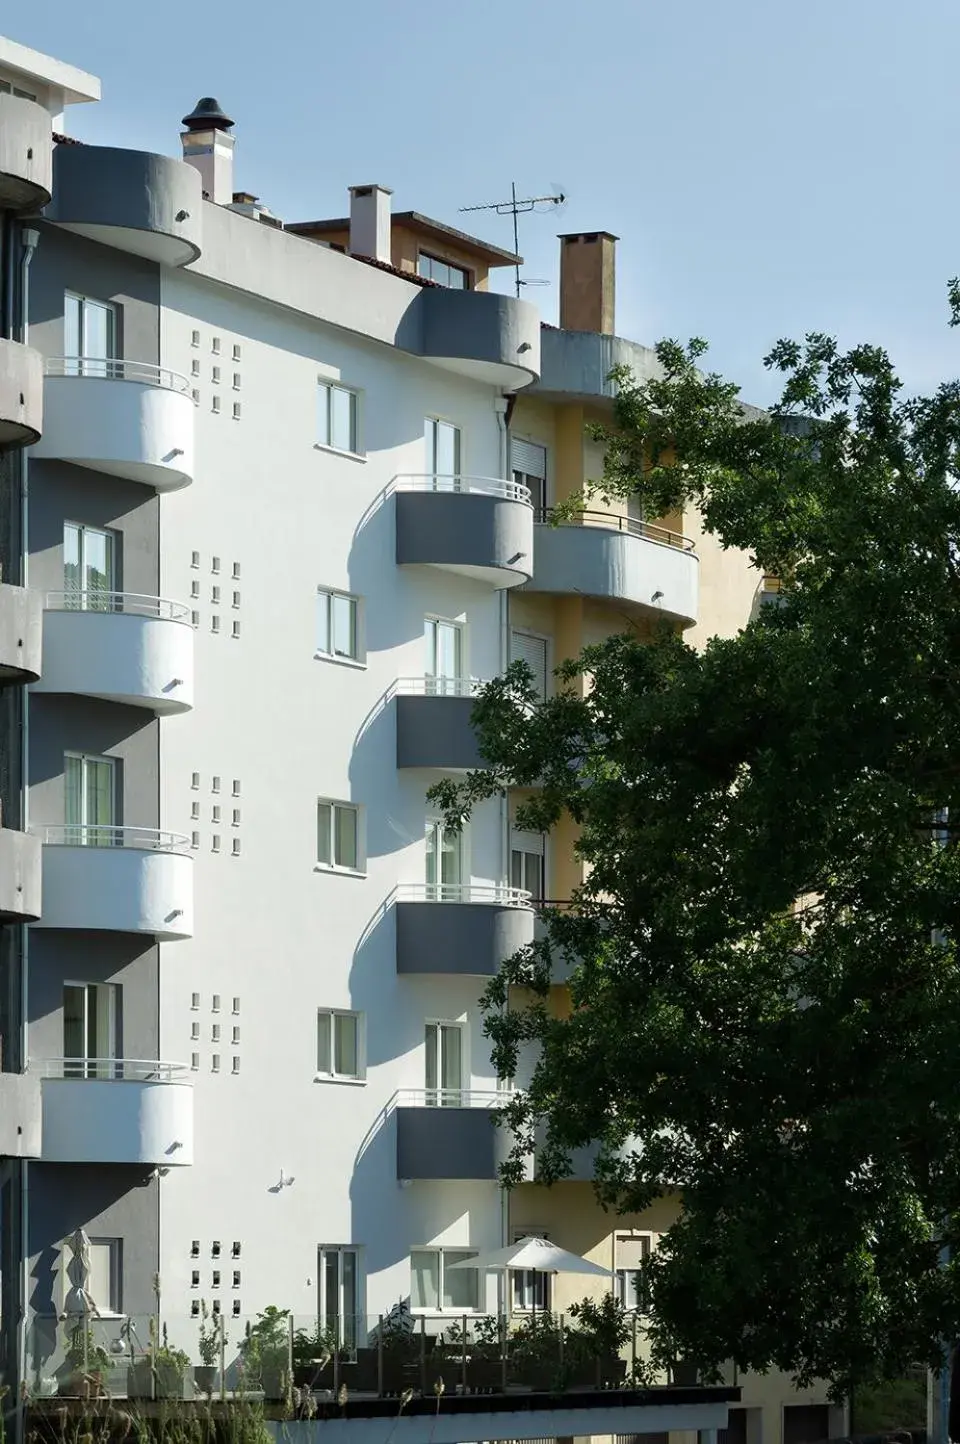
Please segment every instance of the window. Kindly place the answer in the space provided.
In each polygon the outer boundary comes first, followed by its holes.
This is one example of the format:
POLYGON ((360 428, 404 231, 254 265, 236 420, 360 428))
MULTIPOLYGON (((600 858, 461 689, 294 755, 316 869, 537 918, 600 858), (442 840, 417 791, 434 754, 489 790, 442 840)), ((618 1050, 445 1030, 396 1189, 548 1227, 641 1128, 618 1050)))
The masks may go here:
POLYGON ((67 594, 67 606, 80 609, 103 610, 113 609, 116 600, 113 594, 117 591, 116 558, 117 554, 116 535, 113 531, 99 529, 72 522, 64 522, 64 589, 67 594))
POLYGON ((8 80, 0 80, 0 92, 12 95, 16 97, 32 101, 37 101, 37 95, 33 93, 14 86, 8 80))
POLYGON ((472 276, 468 269, 420 251, 418 259, 418 272, 420 276, 433 281, 438 284, 453 289, 470 289, 472 276))
POLYGON ((546 449, 537 444, 517 439, 511 439, 511 464, 513 481, 529 489, 536 518, 543 519, 547 508, 546 467, 546 449))
MULTIPOLYGON (((528 1311, 545 1312, 550 1310, 552 1277, 549 1273, 532 1269, 518 1271, 511 1270, 512 1306, 514 1311, 528 1311)), ((511 1242, 516 1243, 522 1238, 533 1234, 549 1239, 549 1234, 542 1230, 529 1227, 523 1229, 514 1229, 511 1233, 511 1242)))
POLYGON ((545 893, 545 872, 544 839, 542 834, 514 832, 511 838, 511 886, 528 891, 534 903, 542 901, 545 893))
POLYGON ((412 1249, 410 1253, 411 1267, 410 1301, 412 1310, 433 1311, 450 1310, 456 1312, 475 1311, 479 1306, 479 1274, 477 1269, 452 1267, 476 1257, 477 1250, 444 1248, 446 1249, 412 1249))
POLYGON ((548 678, 547 647, 547 638, 522 631, 514 630, 511 634, 511 661, 524 661, 532 673, 534 689, 538 698, 543 699, 547 696, 548 678))
POLYGON ((439 490, 460 490, 461 450, 461 433, 459 427, 436 418, 426 418, 425 425, 426 472, 432 480, 433 488, 439 490))
POLYGON ((427 821, 425 879, 428 900, 458 900, 463 875, 464 832, 451 830, 442 820, 432 819, 427 821))
POLYGON ((352 1012, 325 1009, 318 1012, 317 1073, 326 1077, 337 1078, 359 1079, 363 1077, 361 1045, 360 1015, 352 1012))
POLYGON ((350 804, 320 800, 317 809, 318 839, 318 862, 319 866, 356 872, 360 870, 359 821, 359 808, 350 804))
POLYGON ((358 1331, 358 1317, 361 1313, 359 1281, 359 1263, 357 1249, 345 1246, 321 1246, 318 1250, 318 1274, 319 1288, 318 1313, 323 1325, 336 1331, 338 1342, 350 1348, 356 1347, 358 1331))
POLYGON ((644 1271, 652 1249, 651 1235, 634 1235, 616 1238, 615 1296, 626 1309, 646 1313, 649 1309, 649 1293, 644 1271))
POLYGON ((64 323, 65 374, 99 377, 116 376, 122 368, 114 364, 119 358, 118 334, 119 329, 117 308, 112 304, 68 292, 65 296, 64 323))
POLYGON ((327 382, 319 382, 317 397, 317 433, 319 445, 346 452, 358 453, 357 403, 357 393, 344 387, 327 382))
POLYGON ((354 596, 318 587, 317 598, 317 653, 322 656, 360 660, 358 617, 358 599, 354 596))
POLYGON ((111 1078, 116 1072, 118 998, 119 990, 116 985, 65 982, 63 986, 63 1054, 65 1061, 65 1075, 72 1077, 111 1078))
MULTIPOLYGON (((118 1238, 90 1237, 89 1242, 89 1276, 86 1288, 101 1314, 119 1314, 122 1310, 122 1240, 118 1238)), ((72 1258, 72 1251, 68 1243, 62 1250, 64 1300, 72 1285, 67 1268, 72 1258)))
POLYGON ((463 676, 464 627, 458 623, 437 618, 426 618, 424 628, 426 692, 430 695, 442 695, 456 691, 450 684, 459 680, 463 676))
POLYGON ((113 758, 68 753, 64 757, 66 838, 71 845, 110 846, 118 843, 116 767, 113 758))
POLYGON ((425 1027, 425 1101, 428 1106, 461 1106, 463 1082, 463 1029, 460 1023, 428 1022, 425 1027))

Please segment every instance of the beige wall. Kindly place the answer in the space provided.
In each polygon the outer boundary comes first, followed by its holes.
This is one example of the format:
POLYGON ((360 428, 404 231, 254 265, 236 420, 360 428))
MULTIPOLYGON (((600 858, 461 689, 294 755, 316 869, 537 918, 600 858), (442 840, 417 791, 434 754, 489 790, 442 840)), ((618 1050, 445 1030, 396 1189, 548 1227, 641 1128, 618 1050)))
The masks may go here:
POLYGON ((700 562, 700 620, 684 633, 685 640, 697 649, 702 648, 712 636, 732 637, 747 623, 755 606, 762 583, 761 573, 752 564, 748 553, 734 548, 723 550, 716 536, 704 532, 699 512, 690 508, 683 517, 684 531, 695 543, 700 562))

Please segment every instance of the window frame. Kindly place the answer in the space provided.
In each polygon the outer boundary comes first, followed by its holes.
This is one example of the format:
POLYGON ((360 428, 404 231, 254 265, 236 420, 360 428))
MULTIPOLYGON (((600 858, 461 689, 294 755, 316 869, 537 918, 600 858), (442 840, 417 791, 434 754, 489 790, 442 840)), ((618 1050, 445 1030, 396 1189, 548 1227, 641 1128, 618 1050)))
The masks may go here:
POLYGON ((472 290, 476 289, 475 269, 418 247, 417 264, 417 273, 421 278, 429 280, 442 287, 453 290, 472 290), (427 262, 430 266, 443 266, 449 272, 455 272, 463 277, 464 285, 457 287, 451 286, 448 281, 440 280, 423 269, 423 262, 427 262))
POLYGON ((424 678, 427 695, 444 695, 450 691, 446 684, 452 681, 461 682, 470 676, 468 656, 468 626, 466 620, 449 617, 434 613, 424 613, 424 678), (432 661, 433 666, 437 667, 437 630, 441 627, 448 627, 457 635, 457 647, 459 654, 457 675, 451 678, 428 670, 428 664, 432 661), (428 641, 428 628, 433 628, 432 648, 434 655, 432 660, 427 654, 430 649, 428 641))
POLYGON ((122 593, 121 546, 122 533, 115 528, 97 526, 68 518, 63 519, 63 559, 62 564, 64 596, 79 599, 70 609, 89 610, 119 610, 120 606, 116 600, 117 594, 122 593), (109 556, 108 584, 103 596, 115 598, 111 605, 99 607, 90 605, 89 597, 98 595, 84 585, 87 566, 85 558, 87 540, 89 536, 103 537, 108 544, 109 556), (71 587, 68 582, 67 571, 67 535, 71 530, 76 536, 78 559, 78 585, 71 587))
POLYGON ((365 863, 364 810, 361 805, 342 799, 318 796, 316 804, 317 852, 316 870, 347 876, 366 876, 365 863), (336 814, 338 809, 353 812, 355 819, 356 858, 353 865, 336 862, 337 838, 336 814), (328 840, 330 861, 324 861, 320 855, 320 807, 327 807, 330 811, 330 831, 328 840))
POLYGON ((429 412, 424 417, 424 472, 426 479, 432 483, 432 489, 436 491, 460 491, 463 478, 468 473, 465 467, 465 432, 461 424, 447 416, 429 412), (456 434, 455 448, 456 452, 454 471, 447 473, 436 470, 438 427, 448 428, 456 434))
POLYGON ((527 865, 525 859, 532 858, 539 858, 539 890, 529 889, 533 903, 546 901, 547 893, 546 885, 547 877, 547 847, 548 839, 546 834, 526 832, 511 828, 510 833, 510 885, 513 887, 526 888, 526 877, 520 882, 515 881, 515 858, 521 859, 520 872, 525 874, 527 865), (528 845, 539 839, 539 847, 528 845))
POLYGON ((363 448, 361 391, 338 380, 320 375, 317 379, 316 448, 336 454, 366 460, 363 448), (347 448, 334 443, 334 393, 341 393, 350 398, 352 445, 347 448), (326 416, 322 425, 320 416, 324 411, 326 416), (326 439, 322 436, 325 429, 326 439), (325 401, 322 393, 326 393, 325 401))
POLYGON ((429 1016, 424 1019, 423 1046, 423 1078, 425 1106, 438 1108, 463 1106, 463 1095, 469 1093, 471 1076, 469 1051, 470 1033, 467 1019, 463 1017, 458 1019, 429 1016), (451 1089, 446 1087, 439 1081, 442 1076, 441 1043, 443 1029, 456 1029, 459 1035, 460 1084, 451 1089), (438 1082, 432 1087, 427 1084, 427 1036, 430 1029, 436 1029, 436 1060, 438 1067, 438 1082), (444 1094, 452 1094, 449 1098, 444 1099, 444 1094))
POLYGON ((107 755, 82 752, 67 748, 64 752, 64 827, 77 827, 77 837, 72 845, 87 846, 120 846, 121 840, 116 834, 122 826, 122 775, 120 759, 107 755), (111 821, 107 824, 91 822, 87 820, 88 787, 86 763, 109 763, 110 777, 111 821), (80 765, 80 820, 71 824, 67 818, 67 759, 76 760, 80 765), (106 837, 102 840, 97 836, 106 832, 106 837))
POLYGON ((626 1297, 628 1276, 634 1276, 638 1283, 641 1269, 620 1266, 620 1245, 639 1244, 644 1264, 648 1262, 656 1248, 657 1236, 650 1232, 640 1232, 628 1234, 614 1234, 614 1280, 613 1289, 614 1295, 627 1311, 645 1317, 652 1312, 652 1300, 648 1284, 641 1287, 634 1286, 637 1299, 635 1304, 628 1303, 626 1297))
MULTIPOLYGON (((553 1300, 553 1276, 549 1271, 532 1269, 516 1270, 511 1269, 509 1288, 511 1314, 530 1314, 550 1312, 553 1300)), ((526 1227, 510 1229, 511 1243, 516 1243, 529 1235, 549 1239, 550 1232, 531 1225, 526 1227)))
POLYGON ((457 1254, 459 1263, 464 1255, 478 1257, 481 1250, 468 1245, 459 1246, 453 1245, 418 1245, 409 1248, 410 1280, 410 1312, 419 1316, 459 1316, 484 1313, 484 1304, 480 1268, 472 1271, 475 1282, 474 1303, 468 1307, 444 1304, 445 1280, 444 1255, 457 1254), (436 1305, 414 1303, 414 1255, 438 1255, 438 1284, 436 1305))
POLYGON ((358 1341, 357 1323, 365 1318, 364 1280, 361 1267, 362 1251, 356 1244, 320 1244, 317 1248, 317 1318, 323 1326, 330 1325, 336 1318, 339 1322, 337 1343, 354 1350, 358 1341), (326 1306, 326 1262, 334 1255, 337 1259, 337 1287, 340 1310, 335 1316, 329 1316, 326 1306), (344 1272, 343 1261, 346 1254, 353 1255, 355 1307, 352 1313, 346 1313, 343 1309, 344 1272), (353 1327, 344 1328, 343 1323, 352 1321, 353 1327))
POLYGON ((121 377, 123 373, 122 326, 122 309, 117 303, 66 288, 64 292, 63 347, 65 362, 75 361, 76 367, 65 366, 65 374, 106 379, 121 377), (105 357, 86 356, 84 342, 85 324, 84 309, 87 305, 102 309, 107 315, 107 353, 105 357), (78 304, 78 353, 72 356, 68 354, 67 337, 67 307, 74 302, 78 304), (79 364, 85 360, 94 364, 86 366, 79 364))
MULTIPOLYGON (((94 1295, 94 1301, 98 1306, 99 1317, 107 1319, 123 1318, 123 1263, 124 1241, 122 1237, 93 1236, 89 1238, 90 1247, 106 1247, 108 1251, 109 1304, 94 1295)), ((67 1269, 73 1256, 69 1238, 63 1240, 60 1247, 60 1275, 62 1304, 66 1304, 66 1297, 72 1286, 67 1269)))
POLYGON ((327 1007, 317 1007, 317 1017, 315 1081, 337 1083, 360 1084, 366 1082, 366 1063, 364 1013, 355 1010, 327 1007), (336 1022, 337 1018, 351 1018, 355 1024, 355 1039, 356 1073, 340 1073, 335 1070, 336 1060, 336 1022), (328 1020, 329 1035, 327 1041, 331 1066, 330 1072, 320 1067, 320 1037, 321 1019, 328 1020))
POLYGON ((452 886, 462 888, 470 886, 471 872, 470 843, 470 828, 468 823, 458 830, 448 829, 442 817, 429 815, 425 818, 424 837, 424 860, 423 875, 426 900, 443 901, 443 888, 452 886), (442 874, 443 840, 448 833, 455 839, 458 859, 459 881, 454 884, 444 883, 441 876, 436 876, 433 882, 428 881, 428 862, 431 855, 431 838, 435 833, 440 839, 440 845, 436 853, 437 871, 442 874))
POLYGON ((509 663, 524 659, 514 654, 514 637, 526 637, 544 644, 544 691, 540 698, 541 702, 547 700, 553 695, 553 685, 554 680, 552 663, 553 655, 553 637, 549 634, 540 632, 528 627, 511 625, 509 641, 509 663))
POLYGON ((93 982, 68 977, 63 979, 61 986, 61 1032, 65 1076, 77 1078, 111 1079, 116 1076, 118 1059, 121 1053, 122 999, 122 985, 106 982, 93 982), (83 993, 83 1054, 67 1054, 66 1026, 66 995, 68 988, 83 993), (89 1035, 91 1018, 95 1025, 100 1021, 97 995, 102 995, 104 1006, 103 1020, 108 1036, 106 1041, 108 1052, 91 1055, 89 1048, 89 1035), (91 1011, 91 992, 94 1005, 91 1011))
POLYGON ((366 667, 366 660, 363 631, 363 611, 360 596, 337 588, 318 584, 316 591, 316 620, 314 657, 318 660, 328 661, 347 666, 366 667), (345 654, 326 648, 322 645, 320 616, 321 599, 325 599, 327 619, 326 629, 328 648, 334 641, 333 604, 335 600, 345 600, 353 605, 353 639, 356 655, 345 654))

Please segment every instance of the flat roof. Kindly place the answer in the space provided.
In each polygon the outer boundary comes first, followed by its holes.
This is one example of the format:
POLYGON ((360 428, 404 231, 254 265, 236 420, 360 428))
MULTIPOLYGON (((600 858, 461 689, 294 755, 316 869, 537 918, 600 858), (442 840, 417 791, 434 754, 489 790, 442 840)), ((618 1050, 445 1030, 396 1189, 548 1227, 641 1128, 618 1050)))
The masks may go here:
MULTIPOLYGON (((523 258, 508 250, 498 247, 415 211, 391 213, 391 221, 426 236, 432 236, 438 240, 457 245, 477 258, 486 260, 492 265, 515 265, 523 263, 523 258)), ((349 217, 286 224, 285 229, 295 234, 322 234, 349 230, 349 217)))
POLYGON ((20 44, 4 36, 0 36, 0 66, 48 86, 59 95, 61 104, 70 104, 101 100, 101 83, 99 78, 76 67, 20 44))

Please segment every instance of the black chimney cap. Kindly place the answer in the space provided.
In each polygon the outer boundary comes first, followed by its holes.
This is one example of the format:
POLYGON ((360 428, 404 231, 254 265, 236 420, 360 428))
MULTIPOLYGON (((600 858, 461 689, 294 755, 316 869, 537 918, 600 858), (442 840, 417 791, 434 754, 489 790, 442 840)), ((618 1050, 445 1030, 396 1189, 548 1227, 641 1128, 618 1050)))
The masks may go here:
POLYGON ((182 118, 182 123, 190 131, 206 130, 208 129, 225 130, 231 129, 234 123, 224 112, 215 98, 211 96, 207 96, 200 99, 192 112, 182 118))

